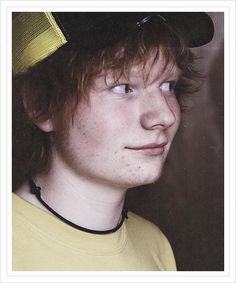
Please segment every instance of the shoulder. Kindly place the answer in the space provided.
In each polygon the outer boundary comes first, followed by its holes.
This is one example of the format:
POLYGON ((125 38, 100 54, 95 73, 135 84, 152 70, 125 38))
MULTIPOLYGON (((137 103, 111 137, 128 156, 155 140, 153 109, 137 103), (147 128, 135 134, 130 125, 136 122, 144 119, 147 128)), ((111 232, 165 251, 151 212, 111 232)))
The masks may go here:
POLYGON ((167 238, 164 234, 159 227, 135 213, 128 212, 127 228, 129 235, 133 242, 137 244, 139 248, 143 247, 143 249, 148 250, 154 257, 158 257, 162 263, 165 270, 169 270, 174 271, 176 270, 176 265, 174 255, 170 244, 167 238))
POLYGON ((164 234, 162 232, 159 228, 159 227, 142 217, 132 212, 129 212, 128 215, 128 220, 127 222, 130 229, 135 229, 135 230, 143 235, 144 234, 149 234, 150 236, 157 237, 165 238, 164 234))

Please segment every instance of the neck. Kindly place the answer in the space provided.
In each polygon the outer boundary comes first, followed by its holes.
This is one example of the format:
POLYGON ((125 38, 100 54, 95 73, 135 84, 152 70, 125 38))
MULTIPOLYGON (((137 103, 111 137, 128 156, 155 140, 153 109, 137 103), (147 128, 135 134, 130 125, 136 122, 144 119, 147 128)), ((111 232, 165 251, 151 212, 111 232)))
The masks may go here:
MULTIPOLYGON (((88 179, 84 179, 76 175, 71 172, 69 173, 64 170, 60 170, 60 168, 55 168, 55 170, 51 169, 48 173, 35 176, 34 181, 37 186, 41 187, 41 197, 51 208, 66 219, 75 224, 91 230, 105 231, 115 228, 119 222, 124 203, 125 191, 123 188, 114 187, 107 184, 92 181, 88 179)), ((24 193, 22 198, 24 198, 42 209, 48 212, 46 208, 37 200, 36 196, 24 193)), ((27 190, 29 193, 29 186, 27 186, 27 190)))

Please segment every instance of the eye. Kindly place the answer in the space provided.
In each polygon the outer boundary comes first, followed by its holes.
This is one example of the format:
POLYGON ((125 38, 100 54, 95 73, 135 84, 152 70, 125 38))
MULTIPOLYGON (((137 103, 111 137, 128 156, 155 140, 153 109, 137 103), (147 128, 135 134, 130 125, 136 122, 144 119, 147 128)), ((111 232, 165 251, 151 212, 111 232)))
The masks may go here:
POLYGON ((163 82, 160 87, 160 90, 163 92, 173 93, 175 88, 176 82, 172 81, 165 81, 167 82, 163 82))
POLYGON ((131 89, 129 84, 118 84, 120 85, 116 85, 111 88, 111 91, 116 94, 127 94, 132 92, 132 89, 131 89))

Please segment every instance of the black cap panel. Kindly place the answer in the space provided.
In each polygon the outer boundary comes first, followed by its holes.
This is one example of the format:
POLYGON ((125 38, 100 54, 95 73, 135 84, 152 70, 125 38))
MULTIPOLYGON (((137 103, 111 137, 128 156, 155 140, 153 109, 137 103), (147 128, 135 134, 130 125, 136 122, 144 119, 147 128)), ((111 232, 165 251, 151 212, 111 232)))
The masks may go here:
POLYGON ((210 17, 205 12, 157 12, 159 13, 151 12, 55 12, 53 14, 58 24, 63 30, 68 40, 71 40, 85 47, 87 43, 86 41, 90 42, 100 41, 104 47, 109 44, 118 42, 125 37, 130 30, 139 27, 139 23, 150 16, 159 16, 183 36, 188 43, 189 47, 197 47, 208 43, 212 39, 214 32, 214 26, 210 17))

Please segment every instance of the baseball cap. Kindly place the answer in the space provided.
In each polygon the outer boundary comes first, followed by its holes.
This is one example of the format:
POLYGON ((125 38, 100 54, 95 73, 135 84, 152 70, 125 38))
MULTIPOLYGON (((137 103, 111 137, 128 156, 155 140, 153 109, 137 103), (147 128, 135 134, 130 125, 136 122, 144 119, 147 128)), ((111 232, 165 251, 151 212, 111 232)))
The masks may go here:
POLYGON ((214 33, 214 26, 210 17, 205 12, 20 12, 13 21, 12 32, 12 52, 13 72, 17 74, 25 71, 30 67, 43 60, 68 43, 72 44, 79 50, 98 50, 117 43, 123 39, 131 32, 136 29, 140 29, 148 23, 152 27, 151 22, 157 20, 162 21, 168 24, 184 38, 190 48, 198 47, 206 44, 211 41, 214 33))

